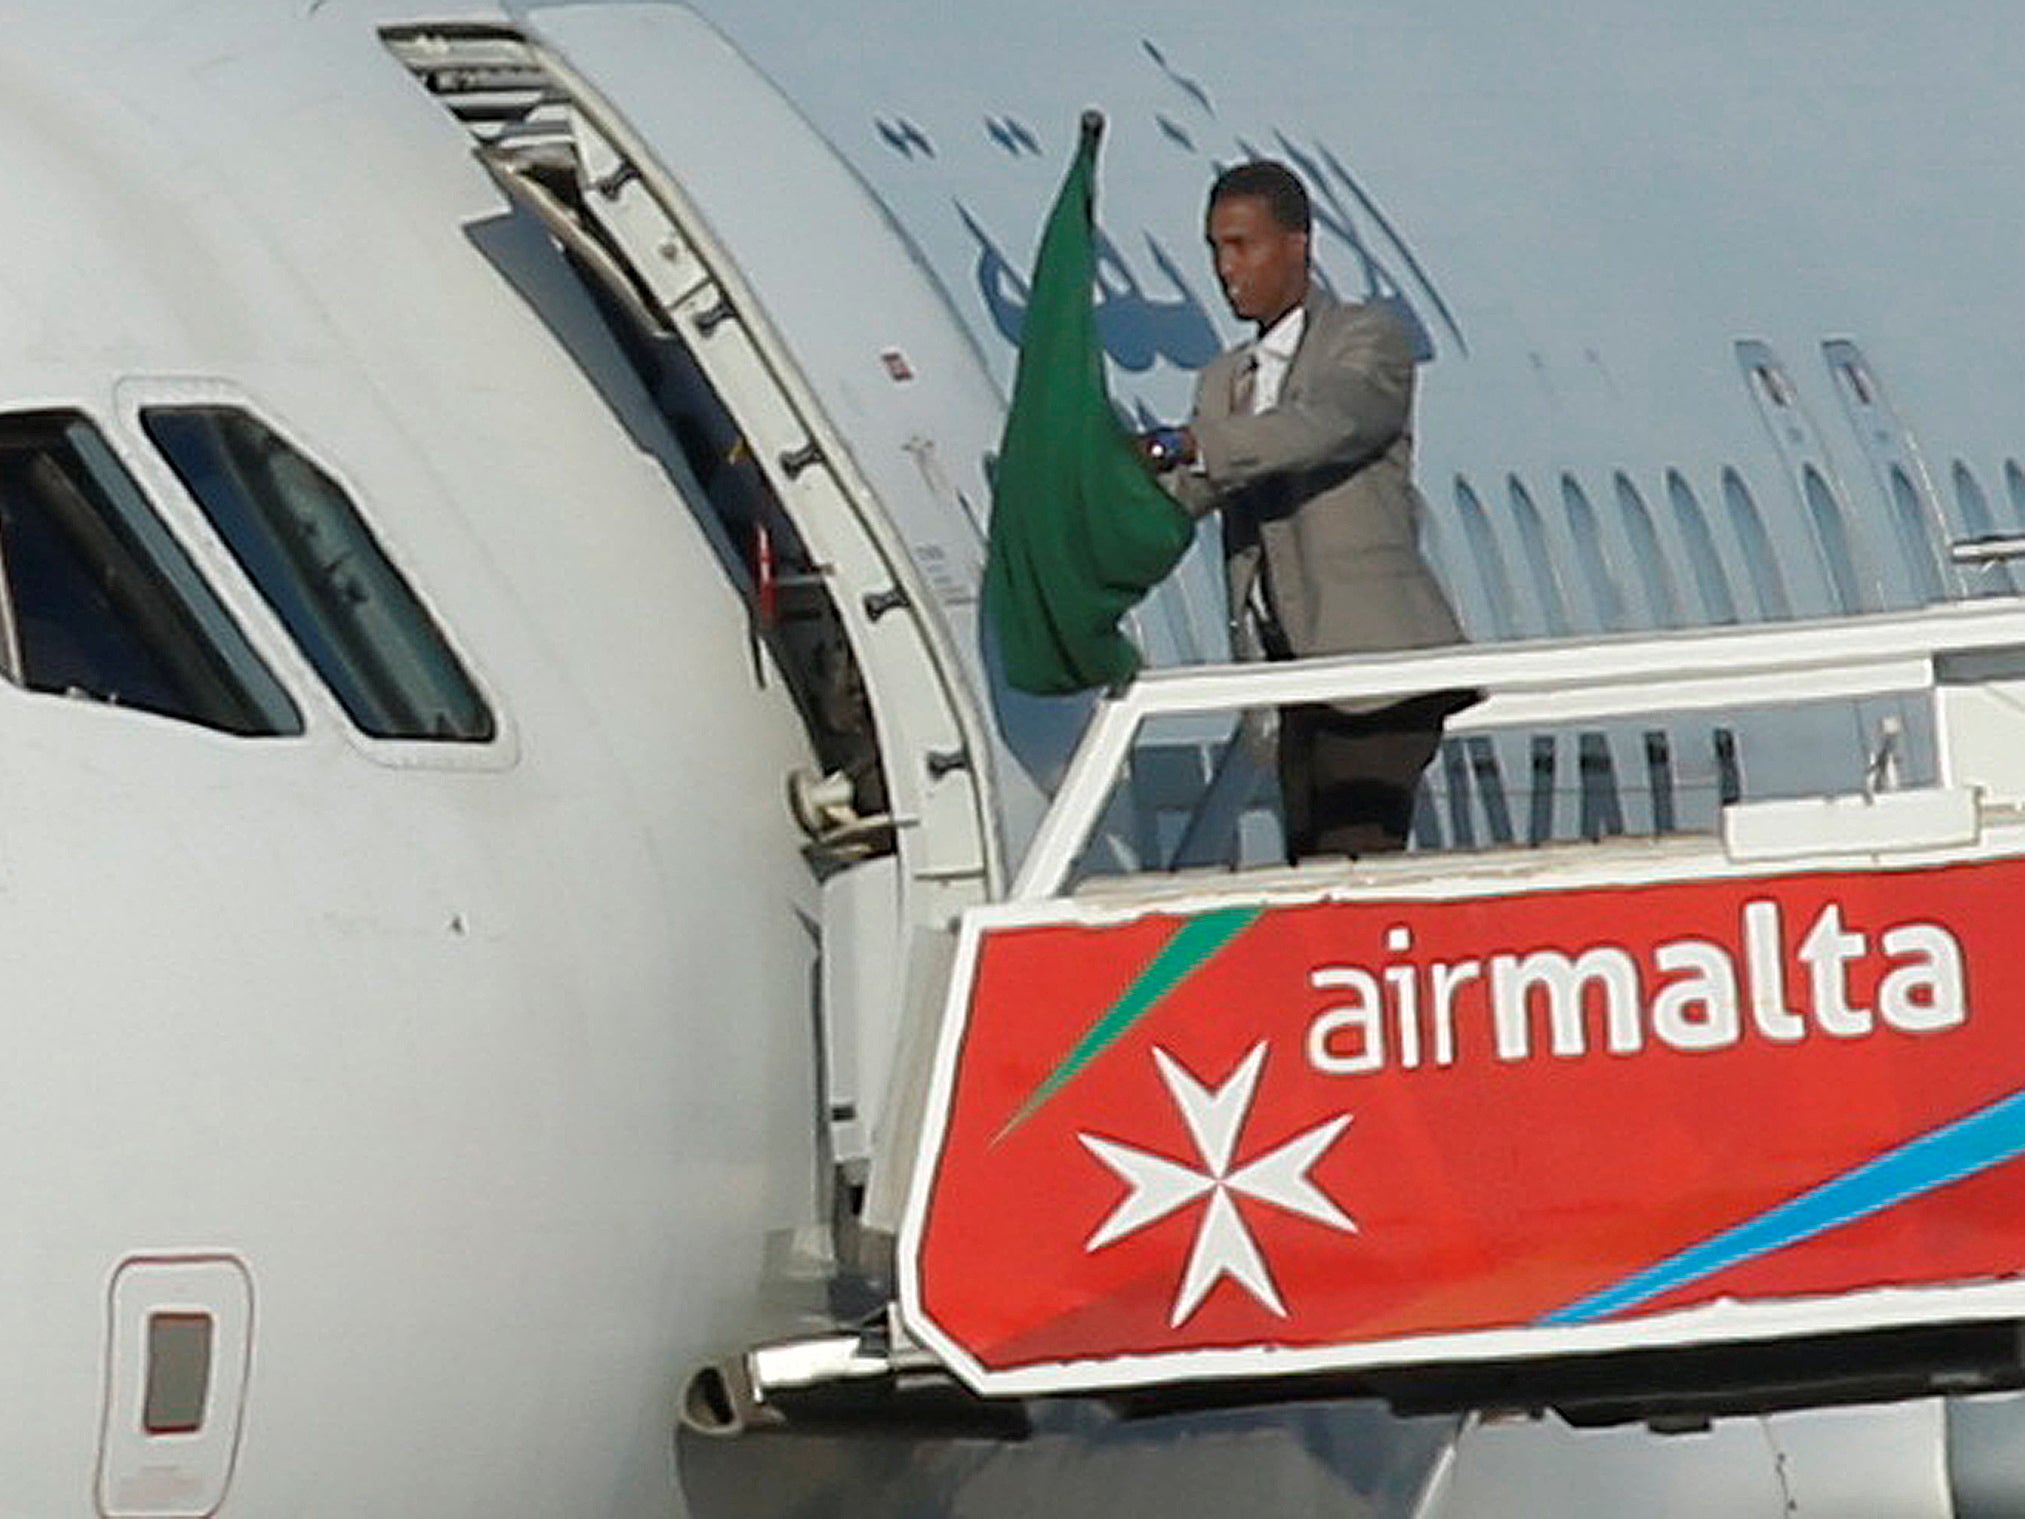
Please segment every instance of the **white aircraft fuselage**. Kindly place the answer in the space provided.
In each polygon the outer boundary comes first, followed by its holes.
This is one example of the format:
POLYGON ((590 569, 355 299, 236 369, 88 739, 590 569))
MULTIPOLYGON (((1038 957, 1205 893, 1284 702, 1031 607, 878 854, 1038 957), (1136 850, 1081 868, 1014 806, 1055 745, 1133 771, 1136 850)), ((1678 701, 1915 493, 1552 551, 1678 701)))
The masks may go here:
MULTIPOLYGON (((102 702, 1 687, 5 930, 18 1005, 1 1122, 10 1240, 0 1321, 8 1362, 0 1512, 207 1512, 149 1492, 147 1467, 101 1472, 108 1382, 136 1374, 107 1340, 113 1275, 130 1258, 229 1257, 251 1285, 251 1334, 214 1352, 251 1363, 242 1408, 212 1410, 233 1448, 227 1513, 668 1513, 675 1508, 671 1410, 684 1369, 767 1325, 756 1288, 768 1250, 813 1216, 817 1172, 808 989, 814 892, 781 782, 809 753, 788 694, 755 654, 745 607, 668 482, 548 330, 474 247, 469 229, 502 218, 500 196, 356 10, 160 5, 152 17, 46 7, 11 16, 0 61, 0 153, 16 211, 0 275, 0 391, 6 410, 56 410, 88 420, 151 500, 302 714, 299 735, 247 738, 102 702), (144 410, 191 401, 250 408, 343 485, 437 620, 497 721, 488 742, 374 740, 352 723, 212 533, 137 420, 144 410)), ((525 279, 568 279, 540 237, 522 225, 504 243, 525 279)), ((619 365, 583 294, 566 285, 594 357, 619 365)))
MULTIPOLYGON (((1087 708, 998 688, 981 649, 976 584, 1000 389, 1008 378, 1033 240, 1085 105, 1109 111, 1101 304, 1119 401, 1149 418, 1185 408, 1189 374, 1238 335, 1200 253, 1200 196, 1219 161, 1279 153, 1316 182, 1320 274, 1343 295, 1397 299, 1415 318, 1428 358, 1419 421, 1431 549, 1477 640, 1595 633, 1900 608, 2010 589, 2002 571, 1955 571, 1944 540, 2025 523, 2025 469, 2015 461, 2016 140, 2024 106, 1999 76, 2013 25, 1981 5, 1855 22, 1835 7, 1526 17, 1465 4, 1281 11, 1032 6, 1017 16, 900 1, 814 11, 759 5, 556 7, 150 0, 99 11, 31 2, 0 28, 0 176, 14 232, 0 257, 0 951, 13 969, 0 1131, 0 1514, 663 1514, 685 1511, 671 1425, 695 1367, 823 1319, 835 1144, 812 994, 825 927, 872 910, 860 963, 921 975, 920 943, 1001 891, 1087 708), (779 493, 831 491, 803 567, 833 599, 863 675, 891 817, 843 817, 812 865, 787 778, 831 766, 756 610, 750 543, 716 519, 696 461, 616 335, 594 266, 618 244, 666 261, 671 330, 722 324, 778 385, 733 418, 748 440, 803 429, 816 453, 773 448, 767 475, 779 493), (356 541, 316 554, 315 481, 342 492, 431 629, 390 667, 462 670, 485 719, 467 729, 366 722, 206 498, 229 471, 197 476, 164 445, 162 419, 252 418, 292 460, 276 488, 333 599, 376 627, 386 583, 351 579, 356 541), (168 714, 68 669, 16 581, 9 461, 40 491, 67 468, 162 539, 144 553, 197 609, 156 625, 208 646, 240 688, 243 727, 168 714), (546 138, 522 156, 477 157, 483 85, 431 76, 429 50, 524 25, 592 147, 641 164, 687 200, 681 232, 626 223, 640 167, 563 191, 609 222, 565 260, 540 202, 568 174, 546 138), (889 876, 852 871, 858 830, 879 834, 889 876), (1944 134, 1924 117, 1945 93, 1966 116, 1944 134)), ((1552 1443, 1493 1429, 1488 1463, 1450 1461, 1426 1511, 1495 1511, 1496 1476, 1537 1461, 1570 1507, 1598 1487, 1685 1493, 1678 1511, 1747 1484, 1769 1506, 1767 1453, 1733 1426, 1708 1466, 1625 1438, 1601 1475, 1552 1443)), ((1215 658, 1224 608, 1207 555, 1138 615, 1155 662, 1215 658)), ((1946 1513, 1938 1404, 1892 1423, 1874 1447, 1919 1452, 1906 1511, 1946 1513)), ((1841 1492, 1836 1449, 1866 1440, 1848 1424, 1780 1447, 1814 1451, 1817 1491, 1841 1492)), ((132 546, 78 606, 122 604, 132 546)))

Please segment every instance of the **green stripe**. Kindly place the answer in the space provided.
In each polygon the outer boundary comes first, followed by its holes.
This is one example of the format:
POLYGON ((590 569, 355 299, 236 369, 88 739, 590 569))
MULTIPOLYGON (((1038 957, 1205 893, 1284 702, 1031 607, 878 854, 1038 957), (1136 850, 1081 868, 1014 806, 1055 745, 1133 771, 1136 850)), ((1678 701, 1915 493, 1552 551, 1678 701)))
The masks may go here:
POLYGON ((1255 923, 1264 911, 1263 907, 1228 908, 1199 915, 1184 923, 1103 1017, 1090 1028, 1053 1072, 1039 1085, 993 1140, 1002 1140, 1068 1084, 1166 996, 1255 923))

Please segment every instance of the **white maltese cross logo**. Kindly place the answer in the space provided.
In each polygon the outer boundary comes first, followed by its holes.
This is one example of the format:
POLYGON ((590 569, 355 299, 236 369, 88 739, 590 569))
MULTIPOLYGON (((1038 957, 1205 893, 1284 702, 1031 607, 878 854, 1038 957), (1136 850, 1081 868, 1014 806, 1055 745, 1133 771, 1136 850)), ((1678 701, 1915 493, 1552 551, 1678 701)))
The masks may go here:
POLYGON ((1199 1152, 1201 1170, 1090 1133, 1077 1135, 1086 1148, 1131 1189, 1085 1244, 1086 1254, 1102 1249, 1207 1196, 1207 1200, 1169 1321, 1177 1329, 1198 1309, 1218 1280, 1229 1275, 1274 1315, 1285 1317, 1288 1311, 1236 1200, 1237 1195, 1267 1203, 1343 1232, 1356 1232, 1357 1226, 1307 1175, 1352 1120, 1344 1113, 1299 1135, 1232 1172, 1232 1162, 1266 1056, 1267 1044, 1261 1041, 1213 1094, 1163 1049, 1154 1049, 1154 1060, 1199 1152))

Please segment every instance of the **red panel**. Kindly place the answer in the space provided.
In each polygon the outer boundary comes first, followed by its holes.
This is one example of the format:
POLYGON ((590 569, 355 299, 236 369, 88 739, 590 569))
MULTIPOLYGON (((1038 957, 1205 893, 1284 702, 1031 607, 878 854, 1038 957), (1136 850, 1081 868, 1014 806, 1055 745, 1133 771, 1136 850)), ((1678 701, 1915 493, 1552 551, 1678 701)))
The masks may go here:
MULTIPOLYGON (((1019 1123, 1013 1118, 1184 920, 990 929, 983 937, 951 1105, 917 1249, 921 1305, 933 1324, 993 1372, 1070 1360, 1230 1347, 1319 1347, 1418 1334, 1525 1326, 2025 1086, 2025 959, 2011 950, 2025 863, 2002 861, 1913 871, 1804 875, 1395 904, 1330 903, 1272 908, 1019 1123), (1081 1139, 1090 1135, 1209 1173, 1153 1052, 1158 1048, 1213 1093, 1264 1043, 1264 1069, 1243 1112, 1227 1180, 1295 1137, 1344 1114, 1349 1127, 1293 1173, 1356 1221, 1353 1233, 1237 1191, 1231 1201, 1271 1280, 1264 1295, 1226 1271, 1195 1305, 1182 1304, 1184 1272, 1208 1208, 1199 1197, 1093 1251, 1088 1241, 1134 1189, 1081 1139), (1318 1019, 1359 1002, 1355 971, 1383 993, 1384 1064, 1358 1073, 1317 1068, 1318 1019), (1553 1050, 1546 991, 1519 991, 1532 952, 1559 954, 1582 1011, 1579 1052, 1553 1050), (1457 983, 1452 1051, 1432 1018, 1435 966, 1478 969, 1457 983), (1736 1031, 1680 989, 1693 978, 1719 1001, 1726 976, 1735 982, 1736 1031), (1401 1050, 1398 985, 1414 984, 1418 1064, 1401 1050), (1677 1048, 1713 1021, 1715 1048, 1677 1048), (1612 1048, 1610 975, 1623 987, 1612 1048)), ((1753 1299, 2010 1276, 2025 1262, 2025 1179, 2010 1165, 1627 1309, 1638 1314, 1724 1295, 1753 1299)), ((1352 1024, 1319 1043, 1339 1063, 1367 1048, 1352 1024)))

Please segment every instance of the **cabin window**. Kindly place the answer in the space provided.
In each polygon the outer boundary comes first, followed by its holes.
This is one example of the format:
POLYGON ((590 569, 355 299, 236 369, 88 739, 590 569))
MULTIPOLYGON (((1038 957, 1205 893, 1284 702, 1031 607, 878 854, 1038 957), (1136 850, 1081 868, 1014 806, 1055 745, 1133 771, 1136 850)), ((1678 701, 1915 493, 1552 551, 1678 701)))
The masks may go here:
POLYGON ((98 700, 250 736, 301 733, 300 715, 92 423, 75 412, 41 411, 0 416, 0 618, 0 661, 9 677, 29 690, 98 700))
POLYGON ((196 1434, 202 1429, 211 1379, 215 1319, 210 1314, 198 1312, 151 1313, 147 1323, 147 1375, 142 1427, 149 1436, 196 1434))
POLYGON ((142 423, 225 543, 360 730, 378 738, 483 742, 495 735, 494 719, 438 627, 337 482, 279 435, 242 409, 223 406, 157 407, 142 412, 142 423))

